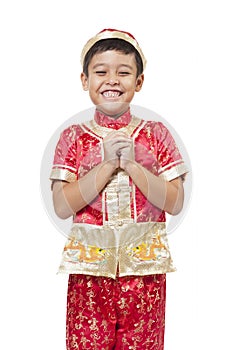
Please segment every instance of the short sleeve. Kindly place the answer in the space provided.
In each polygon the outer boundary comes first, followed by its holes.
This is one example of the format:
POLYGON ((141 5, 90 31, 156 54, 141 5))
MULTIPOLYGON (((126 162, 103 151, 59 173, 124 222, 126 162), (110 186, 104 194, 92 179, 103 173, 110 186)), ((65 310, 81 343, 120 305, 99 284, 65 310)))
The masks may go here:
POLYGON ((73 125, 64 130, 61 134, 55 150, 54 159, 50 177, 51 180, 60 180, 70 182, 74 182, 77 178, 77 154, 78 150, 77 145, 77 137, 78 139, 77 131, 78 125, 73 125))
POLYGON ((155 130, 156 133, 157 149, 158 175, 163 177, 165 180, 170 181, 178 177, 182 177, 184 179, 185 175, 188 171, 181 154, 173 137, 170 132, 162 122, 157 122, 155 130))

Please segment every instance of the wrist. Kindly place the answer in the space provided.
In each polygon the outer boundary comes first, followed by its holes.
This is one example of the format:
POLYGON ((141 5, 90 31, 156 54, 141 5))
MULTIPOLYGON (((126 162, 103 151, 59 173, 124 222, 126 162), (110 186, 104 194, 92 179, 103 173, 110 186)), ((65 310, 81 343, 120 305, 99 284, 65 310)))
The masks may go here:
POLYGON ((105 173, 112 174, 118 167, 117 163, 114 161, 103 161, 101 165, 101 168, 105 171, 107 172, 105 173))
POLYGON ((130 161, 126 161, 128 162, 124 164, 124 168, 123 169, 130 175, 134 173, 138 166, 137 162, 134 160, 128 160, 130 161))

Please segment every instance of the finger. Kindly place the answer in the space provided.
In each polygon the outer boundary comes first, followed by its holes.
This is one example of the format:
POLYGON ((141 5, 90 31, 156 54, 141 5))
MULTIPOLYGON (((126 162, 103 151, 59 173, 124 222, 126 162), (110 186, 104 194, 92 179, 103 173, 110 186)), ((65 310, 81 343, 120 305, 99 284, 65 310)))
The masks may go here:
POLYGON ((115 147, 111 148, 115 150, 115 152, 118 150, 128 149, 129 150, 131 149, 131 145, 130 145, 126 143, 118 143, 120 144, 116 144, 115 147))
POLYGON ((104 140, 109 140, 117 138, 122 138, 122 137, 127 139, 131 139, 130 138, 126 133, 119 131, 114 131, 112 132, 105 137, 104 140))
POLYGON ((119 146, 117 145, 122 146, 129 147, 133 147, 133 143, 132 140, 128 140, 122 139, 124 140, 120 140, 115 143, 116 146, 119 146))

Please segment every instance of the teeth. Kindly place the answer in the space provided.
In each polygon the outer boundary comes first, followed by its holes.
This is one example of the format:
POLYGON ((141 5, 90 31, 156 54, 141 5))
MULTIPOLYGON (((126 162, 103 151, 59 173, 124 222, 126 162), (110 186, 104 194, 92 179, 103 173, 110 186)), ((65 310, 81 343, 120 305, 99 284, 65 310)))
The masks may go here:
POLYGON ((108 98, 112 98, 119 97, 120 96, 120 92, 118 91, 105 91, 103 94, 104 96, 108 98))

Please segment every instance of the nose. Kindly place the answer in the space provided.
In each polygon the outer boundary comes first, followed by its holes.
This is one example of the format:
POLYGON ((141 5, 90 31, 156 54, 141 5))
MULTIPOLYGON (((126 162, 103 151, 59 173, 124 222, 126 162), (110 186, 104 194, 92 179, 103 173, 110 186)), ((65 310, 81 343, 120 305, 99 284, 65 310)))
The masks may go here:
POLYGON ((112 86, 119 84, 119 80, 116 75, 112 75, 110 76, 109 76, 107 80, 107 84, 111 85, 112 86))

